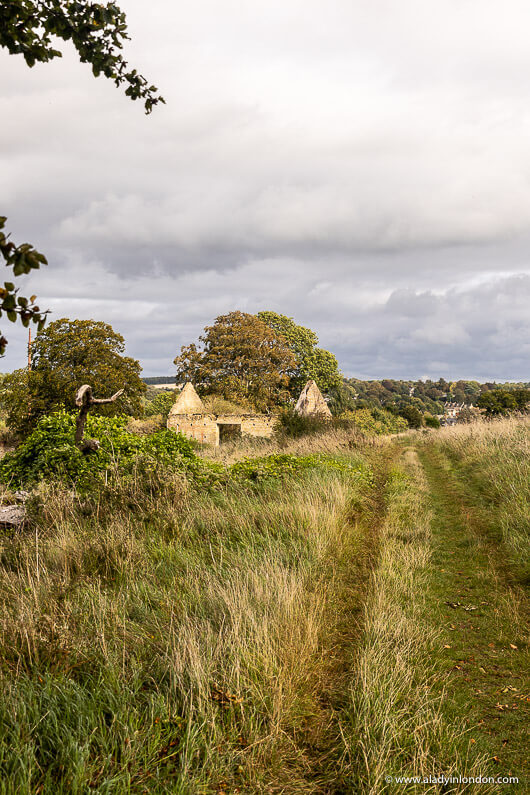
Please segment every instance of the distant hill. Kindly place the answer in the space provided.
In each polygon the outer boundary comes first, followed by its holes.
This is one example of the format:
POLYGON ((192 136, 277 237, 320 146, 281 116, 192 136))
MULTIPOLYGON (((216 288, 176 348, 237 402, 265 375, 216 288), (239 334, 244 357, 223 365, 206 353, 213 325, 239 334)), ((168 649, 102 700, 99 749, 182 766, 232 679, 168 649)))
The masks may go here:
POLYGON ((470 380, 461 380, 448 382, 441 377, 438 381, 426 380, 399 380, 389 379, 365 381, 354 378, 345 378, 340 386, 330 393, 330 409, 336 414, 359 408, 384 408, 399 414, 407 405, 416 408, 422 413, 443 414, 446 403, 457 403, 469 406, 474 405, 483 393, 499 389, 508 391, 529 388, 529 382, 513 382, 499 383, 493 382, 481 383, 470 380))
POLYGON ((142 378, 143 382, 148 385, 167 384, 175 385, 175 376, 173 375, 171 376, 164 376, 150 377, 142 378))

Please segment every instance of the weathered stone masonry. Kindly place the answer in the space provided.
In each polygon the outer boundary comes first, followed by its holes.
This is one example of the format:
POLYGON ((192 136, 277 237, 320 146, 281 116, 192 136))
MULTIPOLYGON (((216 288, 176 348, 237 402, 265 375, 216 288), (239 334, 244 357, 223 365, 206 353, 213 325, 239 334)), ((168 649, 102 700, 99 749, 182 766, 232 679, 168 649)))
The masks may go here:
MULTIPOLYGON (((223 442, 244 435, 266 438, 273 436, 275 417, 271 415, 259 414, 220 415, 207 413, 204 405, 191 383, 187 383, 179 395, 168 416, 167 427, 199 442, 216 446, 223 442)), ((308 382, 295 408, 300 414, 320 415, 332 417, 318 388, 314 382, 308 382)))

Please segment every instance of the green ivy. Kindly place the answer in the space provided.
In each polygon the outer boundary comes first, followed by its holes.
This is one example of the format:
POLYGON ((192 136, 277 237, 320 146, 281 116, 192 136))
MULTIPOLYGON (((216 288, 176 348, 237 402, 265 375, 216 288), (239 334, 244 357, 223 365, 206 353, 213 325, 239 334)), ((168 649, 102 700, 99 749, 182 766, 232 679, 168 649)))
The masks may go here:
POLYGON ((192 471, 204 465, 194 452, 191 442, 180 434, 165 430, 142 437, 126 430, 129 417, 109 417, 92 415, 88 417, 85 430, 87 437, 96 438, 100 443, 100 449, 89 455, 83 455, 74 443, 75 416, 63 411, 41 418, 32 434, 12 453, 7 454, 0 462, 0 480, 14 487, 29 486, 39 481, 56 479, 72 483, 81 488, 88 488, 115 471, 125 475, 139 465, 146 470, 164 467, 192 471))

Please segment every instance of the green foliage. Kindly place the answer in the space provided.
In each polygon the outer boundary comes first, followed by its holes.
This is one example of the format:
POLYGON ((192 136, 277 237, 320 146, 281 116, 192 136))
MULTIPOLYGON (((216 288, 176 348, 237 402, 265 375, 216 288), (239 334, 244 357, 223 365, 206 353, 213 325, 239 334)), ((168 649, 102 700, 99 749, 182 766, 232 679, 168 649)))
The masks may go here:
POLYGON ((481 395, 477 402, 477 406, 485 410, 487 416, 493 416, 506 415, 515 411, 524 411, 530 401, 530 390, 518 388, 511 391, 504 389, 496 389, 485 392, 481 395))
POLYGON ((359 406, 357 389, 345 379, 343 379, 339 384, 330 391, 329 396, 330 399, 328 405, 333 415, 339 416, 348 411, 353 411, 360 407, 366 407, 366 405, 359 406))
POLYGON ((261 311, 257 313, 257 317, 275 331, 284 337, 296 360, 296 367, 290 374, 289 391, 293 397, 297 397, 309 379, 313 379, 321 391, 327 392, 341 384, 341 375, 338 368, 338 362, 334 355, 328 351, 318 348, 318 336, 310 329, 296 324, 292 318, 269 311, 261 311))
MULTIPOLYGON (((29 67, 61 57, 62 53, 56 48, 58 40, 71 41, 83 63, 90 63, 94 77, 101 74, 113 80, 116 86, 126 84, 125 94, 133 100, 141 99, 148 114, 156 104, 165 102, 154 85, 148 86, 147 80, 134 69, 130 70, 120 52, 127 37, 126 16, 115 3, 100 4, 83 0, 10 0, 10 2, 0 2, 0 47, 6 48, 10 54, 21 54, 29 67)), ((12 282, 6 282, 0 289, 0 318, 4 312, 12 323, 20 320, 26 328, 32 321, 41 330, 45 323, 47 312, 42 312, 35 303, 36 297, 27 298, 18 295, 18 290, 12 282)), ((16 278, 47 263, 46 257, 27 243, 16 246, 3 231, 7 218, 0 215, 0 256, 16 278)), ((0 334, 0 356, 5 353, 7 339, 0 334)))
MULTIPOLYGON (((39 307, 35 302, 36 296, 28 298, 18 295, 19 291, 13 282, 6 281, 0 289, 0 318, 4 313, 11 322, 20 321, 25 328, 32 322, 38 325, 39 331, 43 328, 47 313, 41 311, 39 307)), ((12 269, 15 278, 21 275, 30 273, 32 269, 39 269, 41 264, 47 264, 46 258, 29 244, 25 243, 17 246, 11 241, 4 231, 5 224, 8 219, 4 216, 0 216, 0 257, 4 262, 5 266, 12 269)), ((0 356, 4 354, 7 344, 7 339, 0 334, 0 356)), ((0 38, 1 36, 1 19, 0 21, 0 38)))
POLYGON ((426 426, 428 427, 437 429, 440 428, 440 422, 437 417, 435 417, 429 414, 425 414, 424 417, 424 421, 426 426))
POLYGON ((13 487, 30 486, 42 480, 59 480, 74 484, 82 490, 101 484, 114 471, 123 476, 139 470, 145 473, 158 467, 188 470, 196 466, 198 461, 190 441, 181 435, 165 430, 144 437, 128 432, 126 428, 129 418, 124 416, 110 417, 89 415, 86 424, 87 434, 100 442, 100 449, 89 455, 83 455, 74 443, 75 416, 63 411, 41 418, 32 434, 12 453, 8 453, 0 462, 0 480, 13 487))
POLYGON ((110 417, 88 415, 86 427, 87 435, 100 441, 100 449, 88 455, 81 453, 74 442, 75 416, 63 411, 41 418, 32 434, 13 452, 6 455, 0 462, 0 481, 12 488, 30 487, 44 480, 49 482, 60 481, 74 486, 81 493, 97 492, 115 483, 123 483, 132 478, 150 483, 154 477, 162 481, 168 473, 179 472, 192 483, 208 489, 235 483, 253 483, 278 480, 306 469, 322 466, 354 474, 359 469, 347 462, 339 462, 319 456, 300 456, 277 454, 253 459, 248 458, 227 468, 200 458, 195 453, 193 443, 180 434, 165 430, 142 436, 127 430, 129 418, 124 416, 110 417))
POLYGON ((158 415, 162 415, 162 417, 166 419, 175 400, 175 391, 164 391, 156 390, 157 394, 152 399, 145 402, 144 409, 144 415, 150 417, 158 415))
POLYGON ((410 428, 419 429, 422 425, 422 415, 418 408, 412 405, 407 405, 400 409, 399 414, 402 417, 406 420, 410 428))
POLYGON ((200 338, 201 349, 194 344, 181 347, 181 353, 173 360, 177 367, 177 381, 189 381, 195 384, 201 395, 216 394, 245 406, 254 408, 260 411, 268 410, 289 398, 288 387, 290 374, 295 366, 295 359, 283 336, 253 315, 235 311, 225 315, 217 317, 213 325, 206 327, 200 338))
POLYGON ((32 371, 19 370, 5 377, 0 389, 1 406, 7 411, 7 425, 16 432, 25 435, 33 428, 40 417, 58 409, 71 410, 74 406, 76 390, 83 384, 92 384, 96 397, 109 397, 121 388, 125 388, 125 395, 116 402, 95 408, 96 413, 111 415, 122 413, 136 414, 142 411, 141 397, 146 388, 140 377, 140 362, 123 355, 125 344, 123 337, 112 329, 110 325, 97 321, 68 320, 64 318, 53 322, 37 336, 32 347, 32 371))
POLYGON ((6 48, 12 54, 21 54, 30 68, 37 63, 45 63, 63 55, 57 48, 57 40, 71 41, 77 52, 81 62, 90 64, 95 78, 101 74, 110 79, 118 86, 126 85, 125 94, 133 100, 140 99, 144 102, 146 113, 150 113, 153 107, 164 100, 153 85, 149 86, 147 80, 134 69, 130 69, 120 52, 124 41, 128 39, 126 17, 116 3, 103 4, 79 0, 73 3, 68 0, 13 0, 0 3, 0 46, 6 48))
POLYGON ((279 438, 298 438, 324 432, 331 429, 341 429, 348 430, 354 427, 369 436, 398 433, 408 429, 408 423, 404 419, 388 411, 366 407, 343 412, 340 416, 329 420, 319 417, 309 417, 300 415, 291 408, 282 410, 279 415, 276 429, 276 433, 279 438))
POLYGON ((289 407, 284 409, 279 413, 276 425, 276 434, 281 437, 292 438, 299 438, 303 436, 321 433, 330 428, 331 422, 320 416, 316 417, 302 415, 295 411, 293 407, 289 407))
MULTIPOLYGON (((386 379, 366 381, 351 378, 344 379, 340 385, 331 391, 329 405, 332 412, 337 415, 360 408, 383 408, 405 417, 403 410, 407 407, 413 407, 423 415, 442 415, 447 402, 463 403, 467 407, 474 405, 490 407, 488 414, 500 414, 505 411, 516 410, 523 411, 529 399, 530 391, 528 383, 507 383, 503 384, 489 383, 481 384, 475 381, 460 381, 448 383, 442 377, 437 381, 410 381, 386 379), (510 397, 499 399, 498 395, 491 397, 480 397, 499 391, 510 393, 515 401, 516 407, 510 397)), ((475 415, 464 410, 461 418, 474 419, 475 415)))
POLYGON ((407 422, 402 418, 388 411, 366 408, 361 408, 354 411, 348 411, 341 415, 341 419, 351 421, 359 430, 368 435, 382 435, 402 432, 408 428, 407 422))
POLYGON ((372 482, 371 470, 363 464, 354 464, 350 461, 317 455, 299 456, 288 454, 274 454, 269 456, 254 458, 247 458, 238 462, 230 467, 230 473, 233 478, 259 483, 274 482, 299 473, 305 470, 315 468, 327 468, 346 473, 368 484, 372 482))

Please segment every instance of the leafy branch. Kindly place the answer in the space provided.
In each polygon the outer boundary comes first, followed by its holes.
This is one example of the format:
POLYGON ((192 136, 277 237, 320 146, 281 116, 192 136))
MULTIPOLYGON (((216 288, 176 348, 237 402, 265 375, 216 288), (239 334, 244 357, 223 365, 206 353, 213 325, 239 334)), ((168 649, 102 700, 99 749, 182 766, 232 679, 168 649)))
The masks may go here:
MULTIPOLYGON (((16 322, 19 318, 25 328, 32 322, 38 324, 39 331, 43 328, 48 312, 44 312, 35 304, 36 296, 28 298, 18 295, 19 289, 15 287, 14 283, 6 281, 0 288, 0 318, 5 313, 10 322, 16 322)), ((0 215, 0 255, 3 259, 6 266, 12 269, 14 277, 30 273, 31 270, 40 268, 41 264, 47 264, 46 258, 31 245, 26 243, 16 246, 3 231, 7 218, 0 215)), ((0 336, 0 355, 4 355, 7 342, 5 336, 0 336)))
POLYGON ((11 54, 21 54, 30 68, 38 62, 45 63, 62 56, 61 51, 55 48, 52 36, 72 42, 82 62, 91 64, 94 77, 102 74, 119 86, 126 84, 125 94, 133 100, 143 100, 146 113, 150 113, 155 105, 165 102, 154 85, 149 85, 147 80, 134 69, 130 69, 121 52, 124 41, 128 39, 126 16, 115 3, 71 2, 67 0, 12 0, 8 2, 0 2, 0 46, 6 47, 11 54))

